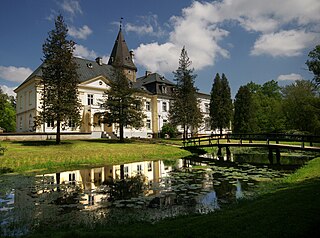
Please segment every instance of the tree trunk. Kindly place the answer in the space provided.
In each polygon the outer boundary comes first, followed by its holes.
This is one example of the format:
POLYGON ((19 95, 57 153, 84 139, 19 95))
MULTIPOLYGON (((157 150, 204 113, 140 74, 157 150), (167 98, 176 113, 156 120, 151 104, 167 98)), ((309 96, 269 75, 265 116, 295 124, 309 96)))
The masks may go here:
POLYGON ((120 129, 120 142, 123 143, 124 141, 124 126, 121 124, 119 125, 120 129))
POLYGON ((60 133, 61 135, 60 130, 60 125, 61 123, 59 119, 57 121, 57 125, 56 140, 56 144, 60 144, 61 142, 60 133))
POLYGON ((123 180, 124 178, 124 165, 120 165, 120 179, 123 180))

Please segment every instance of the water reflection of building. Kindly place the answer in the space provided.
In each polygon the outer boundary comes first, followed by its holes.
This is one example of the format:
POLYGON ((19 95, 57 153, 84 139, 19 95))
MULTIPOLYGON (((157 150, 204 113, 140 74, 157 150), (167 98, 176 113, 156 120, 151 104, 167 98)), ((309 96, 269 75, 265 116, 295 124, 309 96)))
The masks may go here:
MULTIPOLYGON (((62 188, 57 185, 63 185, 68 186, 69 191, 76 187, 82 190, 80 202, 85 208, 90 209, 96 208, 98 203, 102 200, 107 199, 108 193, 101 193, 100 190, 103 184, 104 184, 108 181, 117 180, 122 178, 128 178, 140 175, 145 178, 145 186, 148 187, 157 186, 160 182, 162 177, 168 176, 168 172, 172 171, 172 166, 166 166, 163 161, 144 161, 140 162, 137 162, 120 165, 112 165, 96 168, 77 170, 42 175, 37 177, 41 179, 43 184, 47 183, 56 186, 48 187, 44 190, 43 187, 37 191, 37 195, 46 192, 55 191, 62 188)), ((147 194, 152 194, 153 190, 147 190, 147 194)))

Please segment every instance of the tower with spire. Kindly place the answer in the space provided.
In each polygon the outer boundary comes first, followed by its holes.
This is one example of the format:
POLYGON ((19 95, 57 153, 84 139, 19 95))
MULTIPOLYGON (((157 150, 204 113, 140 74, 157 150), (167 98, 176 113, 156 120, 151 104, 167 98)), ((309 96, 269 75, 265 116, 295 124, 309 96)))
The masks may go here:
POLYGON ((115 66, 123 68, 124 72, 128 79, 135 83, 136 80, 136 76, 137 68, 134 63, 133 60, 133 55, 134 57, 133 51, 129 51, 122 32, 122 21, 120 21, 120 28, 114 45, 109 59, 108 64, 109 65, 115 66))

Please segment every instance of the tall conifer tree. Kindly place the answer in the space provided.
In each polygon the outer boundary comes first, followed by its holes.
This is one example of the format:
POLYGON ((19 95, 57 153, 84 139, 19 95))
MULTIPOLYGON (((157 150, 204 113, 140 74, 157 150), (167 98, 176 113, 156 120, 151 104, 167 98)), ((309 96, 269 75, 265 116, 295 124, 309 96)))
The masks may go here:
POLYGON ((235 111, 234 112, 234 116, 233 131, 236 133, 253 133, 254 123, 254 116, 251 92, 247 86, 241 86, 238 91, 235 97, 234 107, 235 111))
POLYGON ((70 120, 76 124, 78 124, 80 119, 80 103, 78 97, 78 90, 77 88, 79 81, 78 75, 76 70, 77 66, 73 58, 73 54, 75 43, 71 40, 66 39, 68 30, 62 16, 60 14, 55 21, 55 29, 49 32, 49 36, 48 37, 43 45, 43 55, 44 55, 42 71, 43 75, 41 82, 43 87, 42 94, 42 110, 40 114, 40 120, 43 123, 47 121, 56 121, 56 143, 59 144, 60 142, 61 124, 70 120))
POLYGON ((232 106, 231 94, 229 84, 227 79, 225 75, 223 74, 222 73, 222 78, 219 77, 221 76, 217 73, 214 79, 211 92, 210 106, 211 128, 214 129, 218 128, 222 134, 223 128, 227 128, 229 127, 232 116, 233 104, 232 106))
POLYGON ((173 94, 173 100, 169 110, 171 122, 175 125, 181 125, 184 131, 183 136, 185 138, 187 137, 189 129, 193 132, 197 128, 198 128, 202 121, 202 115, 199 107, 199 103, 196 95, 197 91, 196 87, 194 86, 194 82, 196 75, 193 74, 193 69, 190 69, 191 63, 186 50, 183 46, 180 57, 179 61, 179 65, 178 69, 174 73, 174 79, 176 82, 176 86, 175 90, 173 94))
POLYGON ((136 128, 140 128, 143 124, 143 119, 145 116, 141 109, 141 101, 138 96, 139 91, 135 89, 131 86, 130 82, 125 75, 122 68, 119 66, 114 66, 113 75, 113 80, 109 81, 110 90, 105 93, 105 100, 103 106, 106 110, 104 117, 104 123, 106 123, 110 126, 114 123, 118 124, 119 128, 120 136, 120 142, 124 142, 124 127, 131 126, 136 128))

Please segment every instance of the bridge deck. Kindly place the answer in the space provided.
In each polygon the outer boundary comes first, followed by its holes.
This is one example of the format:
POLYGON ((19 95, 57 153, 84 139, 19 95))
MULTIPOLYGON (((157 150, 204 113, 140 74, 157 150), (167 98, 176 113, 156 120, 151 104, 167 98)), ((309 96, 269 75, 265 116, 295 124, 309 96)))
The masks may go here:
POLYGON ((200 146, 198 145, 188 145, 184 147, 190 148, 197 147, 197 148, 202 147, 253 147, 270 148, 274 148, 285 149, 296 150, 311 151, 320 152, 320 147, 310 146, 292 145, 284 144, 268 143, 270 144, 262 143, 215 143, 211 144, 201 144, 200 146))
POLYGON ((292 135, 278 134, 223 134, 219 135, 214 135, 210 136, 189 138, 184 141, 184 147, 188 148, 211 147, 257 147, 273 149, 287 149, 294 150, 309 151, 320 152, 320 137, 318 136, 292 135))

